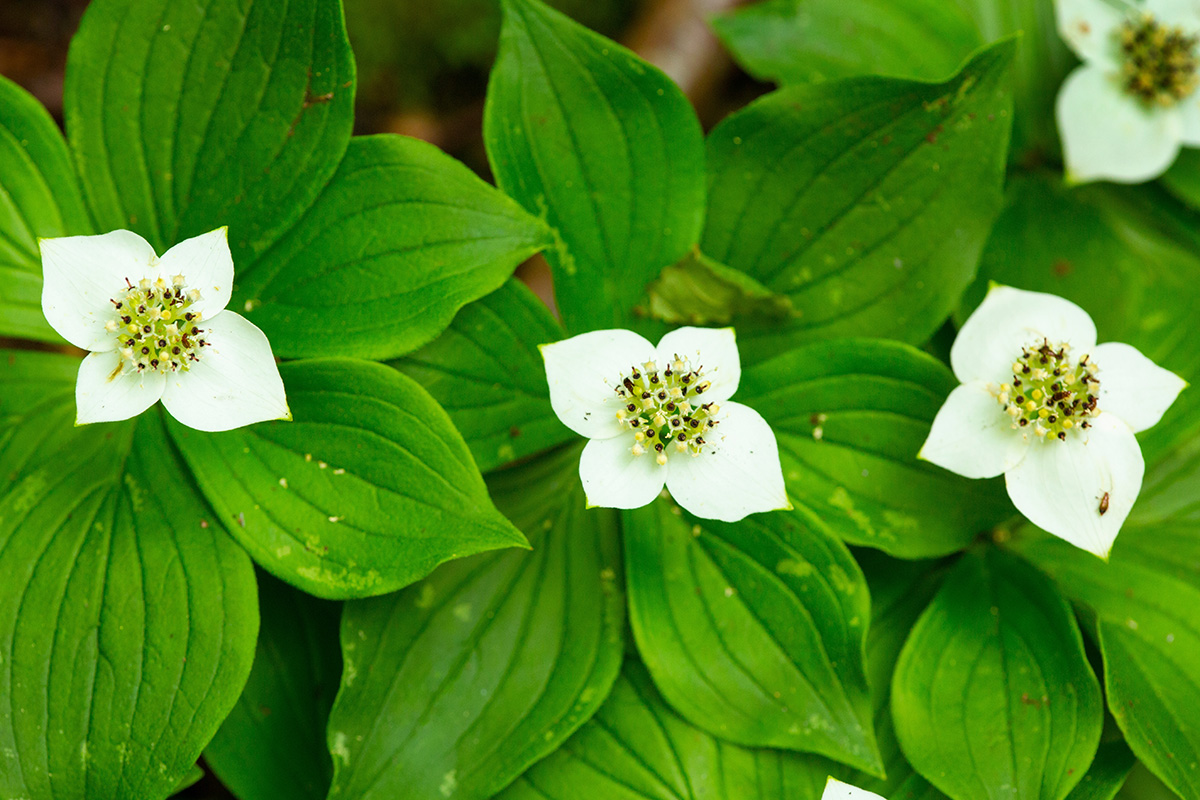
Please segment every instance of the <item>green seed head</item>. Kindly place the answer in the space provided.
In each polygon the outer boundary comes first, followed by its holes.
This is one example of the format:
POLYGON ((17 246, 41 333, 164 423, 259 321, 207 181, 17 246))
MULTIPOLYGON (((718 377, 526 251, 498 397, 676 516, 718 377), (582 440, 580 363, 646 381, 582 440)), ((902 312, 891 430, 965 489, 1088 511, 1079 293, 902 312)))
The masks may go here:
POLYGON ((1012 365, 1013 382, 1001 384, 995 392, 998 401, 1011 420, 1013 428, 1033 433, 1038 439, 1046 442, 1064 440, 1074 431, 1087 429, 1090 425, 1090 419, 1100 413, 1098 406, 1099 381, 1096 377, 1097 368, 1088 355, 1075 360, 1066 344, 1053 345, 1044 338, 1041 343, 1024 348, 1012 365))

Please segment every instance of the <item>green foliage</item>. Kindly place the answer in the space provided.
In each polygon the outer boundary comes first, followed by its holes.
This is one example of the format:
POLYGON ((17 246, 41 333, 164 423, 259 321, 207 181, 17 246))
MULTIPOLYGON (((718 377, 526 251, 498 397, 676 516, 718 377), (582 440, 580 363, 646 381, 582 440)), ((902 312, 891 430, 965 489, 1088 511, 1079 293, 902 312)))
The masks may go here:
POLYGON ((438 339, 393 365, 423 385, 447 412, 462 435, 483 472, 576 438, 559 420, 551 410, 545 370, 538 346, 564 338, 564 331, 542 302, 518 281, 511 280, 497 291, 464 308, 438 339))
MULTIPOLYGON (((962 289, 971 281, 994 214, 998 211, 1011 111, 1007 77, 1015 45, 1007 40, 980 52, 950 82, 927 84, 871 77, 780 89, 725 119, 708 137, 709 207, 702 248, 708 256, 749 274, 771 290, 790 297, 798 319, 789 327, 795 337, 808 339, 853 335, 895 338, 915 344, 927 339, 955 306, 962 289)), ((758 335, 778 336, 774 325, 758 335)))
POLYGON ((367 597, 390 592, 416 581, 446 560, 497 548, 528 546, 523 536, 493 506, 469 452, 443 410, 411 379, 382 365, 339 359, 290 362, 281 369, 296 422, 267 423, 217 434, 203 434, 173 422, 172 435, 221 521, 265 569, 317 596, 331 598, 367 597))
POLYGON ((758 352, 757 342, 748 354, 764 358, 746 369, 736 398, 760 411, 775 431, 790 499, 809 525, 852 543, 878 548, 898 557, 915 558, 943 555, 963 548, 982 530, 1004 519, 1010 507, 997 482, 968 481, 916 458, 936 412, 957 382, 943 364, 903 343, 849 338, 782 349, 780 340, 763 339, 763 344, 774 343, 774 353, 758 352))
POLYGON ((716 262, 695 249, 680 261, 664 268, 660 276, 647 287, 649 295, 648 314, 665 322, 692 325, 708 325, 729 323, 735 319, 760 322, 764 320, 785 320, 793 316, 791 302, 786 296, 775 294, 745 273, 716 262))
MULTIPOLYGON (((159 416, 153 413, 109 430, 88 429, 51 453, 27 450, 19 437, 8 437, 0 454, 0 470, 8 484, 0 505, 0 558, 6 566, 0 598, 0 695, 11 712, 0 716, 0 796, 63 800, 86 798, 165 797, 190 774, 201 751, 234 704, 250 668, 258 622, 253 573, 249 559, 213 520, 208 508, 188 488, 191 481, 171 446, 159 416)), ((69 395, 65 406, 49 404, 31 417, 52 431, 71 419, 69 395)))
POLYGON ((793 84, 872 74, 902 78, 936 81, 952 75, 967 56, 983 42, 975 25, 962 9, 943 0, 867 0, 850 4, 836 0, 767 0, 713 19, 712 26, 740 63, 759 80, 793 84))
POLYGON ((629 659, 608 700, 592 720, 558 750, 530 770, 497 800, 658 800, 675 797, 681 800, 808 800, 816 797, 825 784, 827 773, 823 759, 775 750, 745 748, 708 734, 679 718, 657 693, 643 666, 629 659))
POLYGON ((549 234, 515 202, 478 179, 467 168, 427 143, 395 135, 354 138, 333 178, 292 230, 240 275, 234 308, 246 307, 248 317, 272 339, 275 354, 284 357, 352 356, 378 359, 395 358, 428 342, 446 327, 461 306, 498 288, 519 264, 549 243, 549 234))
POLYGON ((257 575, 262 620, 253 667, 238 702, 203 753, 207 765, 240 800, 324 800, 332 778, 332 759, 326 747, 324 731, 340 678, 342 667, 338 636, 341 606, 309 596, 261 572, 257 575))
POLYGON ((526 532, 535 549, 530 553, 513 551, 460 560, 441 568, 423 582, 390 596, 347 604, 341 632, 346 671, 328 731, 336 769, 331 797, 367 800, 403 796, 489 798, 537 760, 553 751, 598 709, 617 675, 623 654, 624 599, 620 587, 620 551, 614 512, 584 510, 584 496, 575 473, 579 449, 569 448, 493 475, 490 485, 500 507, 526 532))
POLYGON ((83 179, 85 196, 100 231, 126 228, 138 232, 161 252, 172 244, 224 224, 228 227, 236 264, 261 253, 303 214, 335 171, 348 143, 353 120, 354 65, 337 0, 245 4, 228 0, 101 0, 91 3, 70 50, 64 101, 69 138, 83 179))
POLYGON ((488 157, 499 186, 555 230, 558 244, 546 253, 555 274, 555 296, 568 332, 577 333, 597 328, 630 327, 633 307, 641 301, 646 286, 666 266, 682 259, 698 240, 703 216, 703 149, 700 126, 682 91, 657 69, 608 39, 602 38, 534 0, 505 0, 500 50, 489 84, 484 126, 488 157))
POLYGON ((626 562, 632 628, 651 675, 671 706, 692 723, 718 736, 743 745, 780 747, 819 753, 874 773, 882 769, 871 725, 863 651, 869 607, 866 585, 854 560, 838 541, 806 525, 803 516, 779 512, 753 517, 736 525, 685 517, 675 505, 661 501, 624 514, 626 562))
POLYGON ((1081 636, 1067 605, 1050 582, 1018 560, 995 549, 964 555, 914 628, 899 657, 893 680, 892 703, 895 731, 906 756, 925 778, 954 798, 1039 798, 1062 800, 1084 774, 1098 746, 1102 723, 1102 702, 1099 686, 1084 656, 1081 636))
POLYGON ((92 231, 65 143, 50 116, 40 104, 14 83, 0 76, 0 335, 20 337, 49 342, 61 342, 60 337, 50 328, 41 312, 41 267, 37 239, 92 231))

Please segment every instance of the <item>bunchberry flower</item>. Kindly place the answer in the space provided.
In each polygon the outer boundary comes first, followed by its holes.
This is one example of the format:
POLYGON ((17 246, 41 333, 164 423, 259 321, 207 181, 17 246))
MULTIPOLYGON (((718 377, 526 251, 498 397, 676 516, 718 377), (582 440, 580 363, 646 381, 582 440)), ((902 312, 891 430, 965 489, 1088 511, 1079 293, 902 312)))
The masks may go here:
POLYGON ((225 227, 179 243, 159 259, 151 245, 134 232, 119 230, 101 235, 40 239, 44 276, 42 307, 49 324, 71 344, 91 352, 81 363, 76 386, 77 424, 123 420, 139 414, 161 399, 167 410, 183 424, 204 431, 222 431, 266 420, 291 418, 279 373, 266 336, 253 324, 225 308, 231 298, 234 270, 225 227))
POLYGON ((1200 6, 1186 0, 1148 0, 1139 6, 1120 0, 1056 0, 1059 33, 1085 63, 1069 75, 1058 95, 1057 115, 1069 181, 1081 182, 1100 179, 1136 183, 1157 177, 1173 163, 1181 146, 1200 146, 1200 76, 1197 72, 1200 40, 1200 6))
POLYGON ((540 347, 547 371, 552 406, 562 423, 589 440, 581 456, 580 474, 590 507, 635 508, 649 504, 666 486, 678 504, 699 517, 735 521, 755 512, 789 508, 774 433, 762 417, 750 407, 729 401, 740 381, 740 361, 733 330, 685 327, 666 334, 657 347, 631 330, 599 330, 540 347))
POLYGON ((995 286, 961 329, 951 349, 951 366, 961 385, 954 389, 940 410, 919 456, 967 478, 989 478, 1004 473, 1009 495, 1018 510, 1037 526, 1105 559, 1142 486, 1144 464, 1135 433, 1155 425, 1186 384, 1180 377, 1154 364, 1132 346, 1119 343, 1096 344, 1096 329, 1089 315, 1075 304, 1056 296, 995 286))
POLYGON ((829 777, 822 796, 821 800, 884 800, 881 796, 829 777))

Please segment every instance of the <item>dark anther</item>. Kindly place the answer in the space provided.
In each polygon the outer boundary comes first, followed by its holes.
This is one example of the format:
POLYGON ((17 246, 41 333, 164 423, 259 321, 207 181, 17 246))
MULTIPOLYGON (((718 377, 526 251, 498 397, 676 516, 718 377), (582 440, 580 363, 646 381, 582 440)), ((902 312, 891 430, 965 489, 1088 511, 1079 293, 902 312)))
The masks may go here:
POLYGON ((152 367, 157 368, 159 363, 158 359, 152 359, 150 363, 152 367))
POLYGON ((635 404, 631 403, 626 406, 626 407, 629 412, 636 412, 637 409, 635 404))
POLYGON ((1061 440, 1065 441, 1066 437, 1066 433, 1064 432, 1058 432, 1057 437, 1061 440))
POLYGON ((181 350, 180 347, 176 346, 172 348, 172 353, 176 355, 180 354, 181 350))
POLYGON ((635 369, 632 373, 632 377, 635 381, 636 380, 641 378, 641 373, 639 372, 635 369))
POLYGON ((662 452, 664 448, 663 444, 660 442, 655 444, 655 450, 658 452, 662 452))
POLYGON ((1028 420, 1025 418, 1020 418, 1019 420, 1019 424, 1022 428, 1023 427, 1028 425, 1028 420))
POLYGON ((666 391, 659 391, 656 397, 660 400, 665 400, 667 396, 665 392, 666 391))
MULTIPOLYGON (((632 391, 634 389, 632 380, 627 376, 623 381, 623 385, 627 390, 632 391)), ((190 313, 184 316, 189 320, 192 318, 190 313)))
POLYGON ((1016 403, 1019 404, 1023 404, 1025 401, 1025 397, 1022 395, 1018 395, 1016 399, 1016 403))
POLYGON ((1057 420, 1057 416, 1053 414, 1050 414, 1047 419, 1050 424, 1054 424, 1057 420))
POLYGON ((126 324, 132 323, 131 322, 131 317, 127 315, 122 317, 122 321, 126 324))
POLYGON ((699 427, 699 423, 697 420, 693 419, 689 419, 688 422, 690 426, 694 429, 699 427))
POLYGON ((630 421, 630 423, 631 427, 635 428, 639 427, 640 422, 639 420, 635 418, 630 421))
POLYGON ((1028 374, 1031 372, 1031 368, 1027 365, 1023 365, 1022 372, 1024 374, 1028 374))
POLYGON ((141 350, 142 354, 149 354, 150 351, 148 347, 143 347, 141 350))
POLYGON ((669 402, 666 406, 666 409, 671 412, 675 411, 677 407, 673 402, 669 402))
POLYGON ((656 431, 652 428, 648 428, 646 434, 647 438, 654 438, 656 435, 656 431))
POLYGON ((677 440, 681 442, 686 441, 686 434, 680 432, 677 437, 677 440))
POLYGON ((144 333, 149 333, 152 331, 152 327, 150 325, 146 325, 142 328, 144 333))
POLYGON ((659 382, 659 378, 657 374, 652 374, 650 377, 650 383, 653 384, 658 384, 659 382))
POLYGON ((159 339, 158 344, 159 347, 164 347, 167 345, 167 341, 164 339, 159 339))

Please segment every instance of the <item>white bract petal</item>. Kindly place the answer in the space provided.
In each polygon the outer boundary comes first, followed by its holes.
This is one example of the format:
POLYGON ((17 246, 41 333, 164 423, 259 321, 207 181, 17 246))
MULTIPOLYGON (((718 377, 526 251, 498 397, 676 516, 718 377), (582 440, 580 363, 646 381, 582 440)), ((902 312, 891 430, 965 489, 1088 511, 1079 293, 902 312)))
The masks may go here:
POLYGON ((1012 429, 1017 420, 1004 412, 996 394, 989 391, 984 383, 975 381, 960 386, 953 390, 936 416, 929 435, 917 457, 969 478, 991 478, 999 475, 1019 464, 1030 444, 1031 432, 1012 429))
POLYGON ((1160 176, 1176 158, 1184 136, 1183 118, 1178 108, 1148 105, 1126 92, 1119 82, 1118 74, 1098 67, 1085 65, 1072 72, 1063 84, 1057 99, 1056 114, 1062 139, 1067 178, 1070 182, 1079 183, 1102 179, 1125 183, 1139 183, 1160 176))
POLYGON ((1044 339, 1060 344, 1066 344, 1079 354, 1089 353, 1096 344, 1096 329, 1089 315, 1075 304, 1055 295, 1026 291, 1004 286, 995 286, 989 292, 982 303, 963 325, 952 347, 950 357, 952 368, 959 382, 984 381, 1003 382, 1010 373, 1014 358, 1026 347, 1038 344, 1044 339))
POLYGON ((668 333, 660 341, 656 349, 658 364, 664 365, 677 358, 687 359, 694 368, 702 369, 705 378, 712 385, 705 395, 707 401, 723 402, 735 393, 740 381, 740 359, 733 328, 707 328, 683 327, 668 333))
POLYGON ((1008 493, 1017 509, 1039 527, 1105 559, 1140 490, 1144 471, 1142 455, 1133 431, 1113 414, 1100 413, 1084 436, 1072 436, 1061 442, 1035 443, 1018 466, 1006 474, 1008 493))
POLYGON ((592 439, 584 448, 580 462, 580 475, 589 507, 602 507, 628 509, 641 507, 652 502, 662 489, 667 475, 667 465, 659 465, 653 455, 645 453, 636 456, 623 436, 604 439, 592 439))
POLYGON ((181 275, 185 277, 188 288, 199 292, 199 297, 193 304, 193 308, 207 319, 213 317, 227 306, 231 296, 234 277, 234 266, 228 243, 226 226, 181 242, 170 249, 160 259, 162 273, 167 276, 181 275))
POLYGON ((1083 61, 1111 66, 1117 62, 1118 52, 1117 29, 1127 16, 1119 7, 1104 0, 1055 0, 1059 34, 1083 61))
POLYGON ((1095 348, 1094 359, 1098 367, 1099 387, 1099 406, 1104 412, 1113 414, 1137 433, 1154 426, 1187 384, 1183 379, 1168 370, 1158 366, 1132 346, 1120 343, 1106 343, 1095 348))
POLYGON ((202 357, 186 371, 168 375, 162 399, 165 407, 179 422, 201 431, 223 431, 267 420, 291 420, 291 414, 286 401, 284 389, 267 337, 255 326, 234 312, 226 311, 208 322, 209 344, 202 357))
POLYGON ((741 404, 730 402, 723 405, 724 415, 705 449, 694 456, 687 455, 669 460, 666 484, 675 502, 695 516, 731 522, 737 521, 752 513, 791 508, 785 489, 776 439, 768 423, 754 410, 741 404))
POLYGON ((134 232, 120 230, 96 236, 77 236, 39 240, 43 266, 42 310, 49 324, 65 339, 79 348, 94 351, 116 349, 115 339, 105 326, 113 317, 112 299, 130 282, 136 284, 144 278, 155 274, 157 258, 152 246, 134 232))
POLYGON ((76 393, 77 411, 76 425, 125 420, 142 413, 162 397, 166 381, 165 375, 158 372, 122 372, 121 356, 115 351, 92 352, 82 361, 77 377, 76 393))
POLYGON ((223 310, 230 297, 234 273, 225 227, 180 243, 159 259, 150 245, 133 232, 117 231, 102 235, 40 240, 44 267, 43 310, 50 324, 72 343, 92 351, 81 366, 77 386, 78 423, 123 420, 139 414, 161 398, 177 420, 202 430, 224 430, 268 419, 290 419, 282 384, 266 335, 238 315, 223 310))
POLYGON ((829 777, 822 796, 821 800, 885 800, 881 796, 829 777))
POLYGON ((751 513, 789 507, 775 438, 766 422, 753 409, 726 401, 740 382, 740 361, 733 330, 684 327, 665 335, 656 348, 635 333, 622 330, 605 330, 582 334, 542 348, 553 409, 566 426, 591 439, 581 458, 580 473, 590 505, 633 509, 653 501, 666 483, 678 503, 696 515, 732 521, 751 513))
POLYGON ((540 348, 545 363, 552 407, 560 421, 577 433, 588 438, 605 438, 618 435, 623 429, 615 416, 626 404, 618 393, 622 378, 655 357, 655 347, 633 331, 613 329, 588 332, 540 348))

